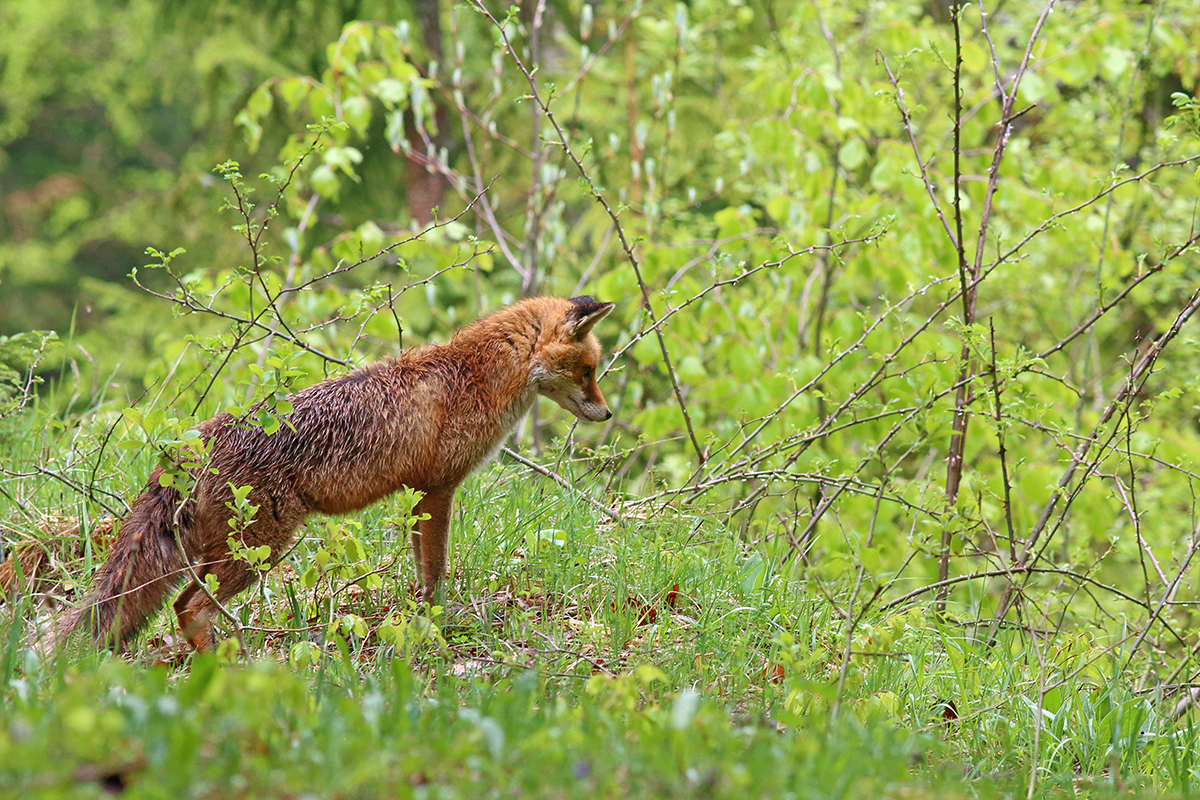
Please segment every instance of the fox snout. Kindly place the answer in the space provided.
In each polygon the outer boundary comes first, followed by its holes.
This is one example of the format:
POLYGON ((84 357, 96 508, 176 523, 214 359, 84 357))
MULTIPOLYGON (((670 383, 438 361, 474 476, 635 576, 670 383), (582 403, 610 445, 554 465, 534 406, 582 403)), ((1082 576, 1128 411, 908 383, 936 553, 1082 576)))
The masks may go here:
POLYGON ((576 409, 569 409, 578 417, 586 421, 600 422, 608 420, 613 416, 612 412, 603 400, 597 403, 584 400, 578 403, 576 409))
POLYGON ((597 385, 593 379, 578 383, 563 376, 558 380, 550 380, 541 385, 540 392, 583 421, 600 422, 610 419, 613 415, 597 385))

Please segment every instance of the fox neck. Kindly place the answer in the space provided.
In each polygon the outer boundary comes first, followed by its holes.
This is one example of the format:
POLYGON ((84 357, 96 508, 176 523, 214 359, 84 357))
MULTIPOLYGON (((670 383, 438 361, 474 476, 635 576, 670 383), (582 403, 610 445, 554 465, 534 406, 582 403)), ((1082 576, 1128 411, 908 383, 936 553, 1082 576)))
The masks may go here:
POLYGON ((516 427, 531 409, 537 398, 537 386, 531 376, 531 371, 528 365, 519 366, 513 365, 508 369, 484 370, 484 374, 477 374, 475 385, 479 387, 483 399, 490 404, 490 409, 495 417, 497 435, 501 438, 507 437, 516 427))
POLYGON ((446 346, 456 351, 459 362, 466 365, 467 377, 465 389, 475 395, 477 406, 494 426, 493 434, 498 441, 510 434, 520 421, 530 410, 538 395, 535 331, 471 331, 475 336, 457 336, 446 346))

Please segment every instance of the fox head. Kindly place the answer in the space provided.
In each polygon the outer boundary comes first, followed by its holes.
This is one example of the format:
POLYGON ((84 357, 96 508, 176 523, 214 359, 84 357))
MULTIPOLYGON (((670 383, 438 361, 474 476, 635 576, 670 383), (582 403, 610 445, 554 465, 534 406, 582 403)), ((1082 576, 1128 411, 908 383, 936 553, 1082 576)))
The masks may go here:
POLYGON ((548 319, 534 355, 533 379, 538 393, 551 399, 580 419, 587 421, 603 421, 613 416, 596 382, 601 352, 599 341, 591 332, 595 324, 613 310, 615 304, 600 302, 589 296, 578 296, 562 302, 563 307, 548 319))

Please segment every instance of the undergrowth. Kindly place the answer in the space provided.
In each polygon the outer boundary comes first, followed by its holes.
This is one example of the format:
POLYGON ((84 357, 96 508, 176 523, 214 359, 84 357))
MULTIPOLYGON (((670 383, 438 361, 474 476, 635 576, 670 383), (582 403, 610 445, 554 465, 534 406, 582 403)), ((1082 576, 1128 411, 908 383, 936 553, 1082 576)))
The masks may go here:
MULTIPOLYGON (((1120 651, 1098 631, 1041 642, 1026 629, 1003 630, 990 645, 971 626, 917 606, 845 615, 851 584, 787 579, 717 521, 699 513, 613 523, 543 479, 510 466, 497 466, 470 480, 456 506, 449 582, 441 606, 419 607, 405 529, 412 498, 399 495, 356 516, 311 519, 290 557, 232 607, 247 653, 227 627, 219 655, 192 657, 176 644, 169 613, 163 613, 123 659, 80 645, 45 661, 22 638, 54 597, 69 602, 85 584, 105 545, 81 503, 25 531, 46 547, 36 590, 5 606, 0 754, 0 791, 14 797, 87 796, 117 788, 133 796, 708 797, 1025 796, 1033 772, 1037 795, 1086 796, 1171 791, 1186 795, 1194 782, 1197 738, 1189 718, 1173 723, 1165 698, 1136 692, 1121 670, 1120 651)), ((56 508, 49 487, 35 502, 56 508)))

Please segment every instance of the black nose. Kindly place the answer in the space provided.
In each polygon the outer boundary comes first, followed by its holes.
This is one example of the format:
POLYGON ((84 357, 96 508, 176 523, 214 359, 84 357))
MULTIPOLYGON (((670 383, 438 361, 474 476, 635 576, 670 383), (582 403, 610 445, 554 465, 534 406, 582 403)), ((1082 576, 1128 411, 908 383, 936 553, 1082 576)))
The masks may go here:
POLYGON ((606 409, 604 415, 603 419, 606 420, 610 419, 613 415, 612 411, 610 409, 606 409))

